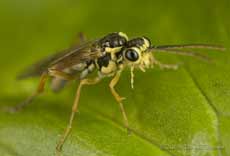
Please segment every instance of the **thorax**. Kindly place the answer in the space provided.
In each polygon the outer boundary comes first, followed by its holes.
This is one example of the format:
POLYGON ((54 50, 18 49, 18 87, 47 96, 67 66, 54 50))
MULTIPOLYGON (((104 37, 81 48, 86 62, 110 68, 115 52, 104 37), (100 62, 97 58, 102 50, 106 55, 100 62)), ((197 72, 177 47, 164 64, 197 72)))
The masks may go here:
POLYGON ((106 53, 105 55, 101 57, 96 60, 95 61, 96 68, 98 69, 99 73, 100 74, 104 76, 110 76, 114 75, 117 71, 122 69, 122 64, 121 47, 117 47, 119 48, 107 49, 106 48, 106 53))

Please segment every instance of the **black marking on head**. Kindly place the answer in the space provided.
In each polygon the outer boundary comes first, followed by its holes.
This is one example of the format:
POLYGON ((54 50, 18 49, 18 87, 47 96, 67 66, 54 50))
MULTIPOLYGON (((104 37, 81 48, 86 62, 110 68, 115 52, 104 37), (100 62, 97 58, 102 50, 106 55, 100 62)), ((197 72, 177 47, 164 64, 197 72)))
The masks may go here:
POLYGON ((109 63, 109 62, 111 59, 111 54, 110 53, 106 53, 105 55, 99 58, 98 57, 97 63, 100 69, 103 67, 107 67, 109 63))
POLYGON ((133 39, 128 41, 127 44, 127 48, 134 47, 139 47, 143 45, 144 43, 144 42, 143 38, 137 37, 139 38, 135 38, 133 39))
POLYGON ((145 40, 143 39, 146 39, 149 43, 150 45, 151 43, 151 41, 146 37, 137 37, 139 38, 135 38, 128 41, 126 46, 127 48, 136 47, 141 47, 145 44, 145 40))
POLYGON ((118 34, 120 33, 113 33, 109 34, 101 39, 99 42, 99 44, 102 46, 100 47, 106 48, 104 47, 109 47, 111 48, 123 46, 125 45, 127 41, 125 37, 120 35, 118 34))

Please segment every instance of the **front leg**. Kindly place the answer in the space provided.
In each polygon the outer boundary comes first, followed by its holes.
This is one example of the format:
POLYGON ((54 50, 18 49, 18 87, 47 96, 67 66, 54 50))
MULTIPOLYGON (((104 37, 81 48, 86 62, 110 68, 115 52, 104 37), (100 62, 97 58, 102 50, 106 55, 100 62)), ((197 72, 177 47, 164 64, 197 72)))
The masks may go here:
POLYGON ((170 69, 177 70, 179 66, 179 64, 166 64, 162 63, 159 61, 155 59, 153 62, 153 64, 157 65, 161 68, 159 69, 170 69))
POLYGON ((118 103, 119 103, 123 102, 121 101, 125 99, 125 97, 121 97, 116 91, 114 87, 115 87, 118 82, 120 78, 121 73, 119 72, 118 72, 111 81, 109 85, 111 92, 114 97, 118 103))

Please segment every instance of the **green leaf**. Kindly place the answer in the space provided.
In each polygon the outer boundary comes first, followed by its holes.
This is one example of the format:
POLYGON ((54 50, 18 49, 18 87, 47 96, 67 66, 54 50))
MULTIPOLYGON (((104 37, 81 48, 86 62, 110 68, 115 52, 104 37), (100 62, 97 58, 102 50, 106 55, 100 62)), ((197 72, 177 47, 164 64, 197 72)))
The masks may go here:
MULTIPOLYGON (((107 78, 99 84, 83 88, 79 110, 74 121, 73 130, 63 148, 63 156, 124 156, 128 155, 143 156, 225 156, 230 155, 230 66, 230 56, 228 48, 224 53, 206 50, 201 52, 206 54, 215 59, 215 63, 211 64, 199 61, 193 58, 164 54, 155 57, 165 63, 183 63, 177 71, 155 69, 151 69, 144 73, 135 70, 135 87, 133 91, 130 87, 130 76, 128 70, 124 71, 121 80, 116 88, 121 95, 126 97, 124 103, 132 131, 132 135, 127 135, 119 108, 109 91, 108 84, 111 78, 107 78)), ((73 42, 78 32, 85 32, 88 38, 96 38, 114 31, 124 31, 131 37, 143 35, 150 37, 153 44, 210 43, 222 44, 229 48, 229 5, 228 1, 191 0, 187 1, 178 0, 170 1, 141 1, 137 0, 124 1, 120 0, 112 1, 83 1, 49 0, 31 1, 25 0, 19 1, 0 1, 1 37, 0 56, 1 75, 0 106, 12 106, 21 101, 35 90, 38 80, 31 79, 24 81, 16 81, 15 78, 18 72, 26 66, 41 58, 66 47, 73 42)), ((0 112, 0 154, 4 156, 29 156, 54 155, 56 143, 67 125, 75 93, 77 83, 71 83, 61 94, 53 94, 47 86, 46 92, 20 113, 13 114, 0 112)))

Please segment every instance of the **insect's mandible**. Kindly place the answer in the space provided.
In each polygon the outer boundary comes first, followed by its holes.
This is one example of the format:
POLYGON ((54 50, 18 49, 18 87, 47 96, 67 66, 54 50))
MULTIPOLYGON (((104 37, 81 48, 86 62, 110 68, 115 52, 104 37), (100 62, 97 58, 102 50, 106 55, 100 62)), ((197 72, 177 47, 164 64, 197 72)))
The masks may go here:
POLYGON ((129 39, 125 33, 119 32, 111 33, 99 39, 86 42, 84 40, 82 44, 73 46, 65 50, 55 54, 40 61, 31 66, 19 75, 19 78, 23 79, 23 78, 39 76, 41 77, 37 90, 29 97, 26 100, 15 107, 10 109, 10 111, 17 111, 32 102, 35 97, 44 91, 44 87, 48 78, 52 79, 51 87, 54 91, 58 91, 63 88, 68 81, 76 80, 79 81, 79 85, 76 94, 75 100, 72 109, 72 111, 68 125, 57 145, 56 150, 57 155, 60 155, 62 147, 70 132, 74 118, 78 108, 81 89, 84 85, 92 85, 97 83, 105 77, 113 77, 109 85, 112 94, 119 105, 124 119, 124 125, 129 130, 128 120, 122 102, 124 98, 120 96, 114 88, 118 82, 122 71, 126 68, 130 68, 131 72, 131 85, 133 89, 134 75, 133 71, 136 67, 143 71, 147 68, 158 66, 163 69, 178 69, 178 64, 163 64, 154 57, 154 53, 159 52, 190 56, 207 61, 211 60, 207 57, 187 49, 209 49, 223 51, 223 47, 218 45, 198 44, 170 45, 162 45, 160 46, 152 45, 151 41, 146 36, 129 39))

